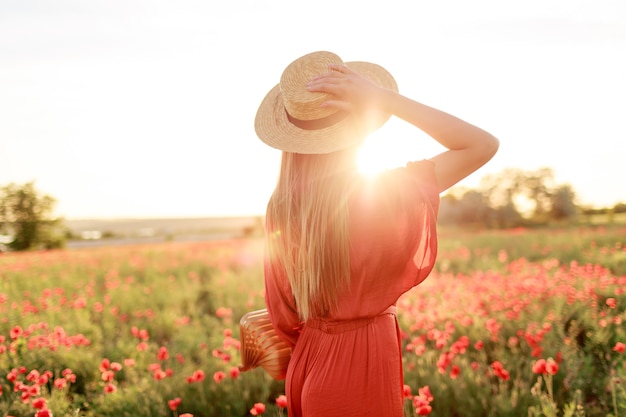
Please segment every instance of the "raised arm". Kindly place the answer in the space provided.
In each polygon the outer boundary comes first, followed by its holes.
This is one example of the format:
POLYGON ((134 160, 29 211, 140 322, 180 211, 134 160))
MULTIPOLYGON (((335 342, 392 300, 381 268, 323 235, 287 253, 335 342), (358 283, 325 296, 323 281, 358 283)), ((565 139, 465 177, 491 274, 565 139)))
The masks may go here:
POLYGON ((444 191, 475 171, 492 158, 499 146, 499 141, 489 133, 452 115, 420 103, 393 91, 380 88, 359 74, 344 66, 333 65, 330 72, 317 77, 309 83, 309 91, 324 91, 337 97, 322 104, 343 110, 353 112, 379 111, 396 116, 416 126, 449 150, 430 158, 435 164, 435 170, 440 193, 444 191))

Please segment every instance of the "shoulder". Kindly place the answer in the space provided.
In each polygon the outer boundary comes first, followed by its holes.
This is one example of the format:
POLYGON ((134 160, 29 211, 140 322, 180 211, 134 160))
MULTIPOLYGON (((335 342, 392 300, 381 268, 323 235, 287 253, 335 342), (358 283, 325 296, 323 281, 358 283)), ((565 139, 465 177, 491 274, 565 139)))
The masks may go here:
POLYGON ((357 197, 362 204, 373 205, 399 206, 411 205, 426 201, 438 209, 439 195, 435 171, 435 164, 429 160, 422 160, 407 163, 406 166, 385 171, 371 178, 363 177, 358 188, 357 197))

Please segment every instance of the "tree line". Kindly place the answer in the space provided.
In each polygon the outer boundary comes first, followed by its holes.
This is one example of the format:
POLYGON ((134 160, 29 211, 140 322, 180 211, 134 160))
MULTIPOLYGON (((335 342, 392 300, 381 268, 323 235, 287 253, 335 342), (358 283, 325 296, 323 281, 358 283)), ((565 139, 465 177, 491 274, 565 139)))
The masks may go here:
POLYGON ((620 203, 611 208, 596 209, 583 207, 579 205, 575 191, 570 184, 560 184, 555 181, 553 169, 544 167, 536 170, 523 170, 515 168, 507 168, 497 174, 488 175, 482 178, 477 189, 456 188, 442 197, 439 218, 439 223, 445 225, 468 226, 477 226, 489 228, 507 228, 525 226, 535 226, 571 222, 578 219, 581 215, 626 213, 626 204, 620 203))
MULTIPOLYGON (((611 208, 596 209, 580 207, 576 200, 576 194, 571 185, 556 183, 552 169, 548 168, 527 171, 515 168, 507 168, 501 172, 483 177, 476 189, 456 187, 442 196, 438 220, 439 224, 466 227, 497 228, 509 228, 523 226, 537 226, 575 221, 580 215, 609 214, 626 213, 626 204, 620 202, 611 208)), ((71 234, 64 224, 62 218, 52 216, 56 199, 37 190, 33 181, 23 184, 11 183, 0 188, 0 237, 5 240, 0 242, 0 253, 4 244, 8 250, 18 251, 40 249, 62 248, 71 234)))

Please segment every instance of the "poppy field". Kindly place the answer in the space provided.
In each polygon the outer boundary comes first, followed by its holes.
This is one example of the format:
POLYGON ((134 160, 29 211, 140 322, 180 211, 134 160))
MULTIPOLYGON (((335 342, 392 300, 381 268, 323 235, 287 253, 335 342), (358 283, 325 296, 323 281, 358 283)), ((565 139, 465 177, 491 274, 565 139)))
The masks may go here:
MULTIPOLYGON (((195 417, 264 415, 287 416, 283 381, 274 381, 260 369, 239 372, 239 318, 248 311, 263 308, 262 239, 252 238, 215 242, 173 242, 37 252, 0 254, 0 416, 62 416, 109 417, 132 416, 195 417)), ((626 416, 626 241, 626 227, 619 226, 540 230, 522 229, 482 232, 441 230, 438 262, 430 278, 398 300, 398 318, 402 335, 406 416, 429 415, 434 417, 515 416, 626 416)))

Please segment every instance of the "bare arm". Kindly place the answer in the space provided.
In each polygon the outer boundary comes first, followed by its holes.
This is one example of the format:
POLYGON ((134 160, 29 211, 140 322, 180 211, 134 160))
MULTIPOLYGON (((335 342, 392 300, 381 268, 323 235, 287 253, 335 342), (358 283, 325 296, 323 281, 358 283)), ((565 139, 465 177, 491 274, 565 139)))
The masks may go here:
POLYGON ((487 132, 454 116, 412 100, 387 89, 381 96, 384 110, 414 125, 436 140, 448 150, 431 158, 435 165, 435 170, 440 192, 449 188, 478 169, 491 159, 499 147, 499 141, 487 132))
POLYGON ((417 102, 393 91, 378 87, 365 78, 346 67, 332 65, 331 72, 317 77, 309 83, 309 91, 323 91, 334 95, 338 99, 326 101, 325 105, 348 111, 369 111, 374 110, 394 115, 417 127, 449 150, 430 158, 435 164, 435 171, 440 192, 444 191, 475 171, 491 159, 499 147, 499 141, 487 132, 452 115, 417 102))

